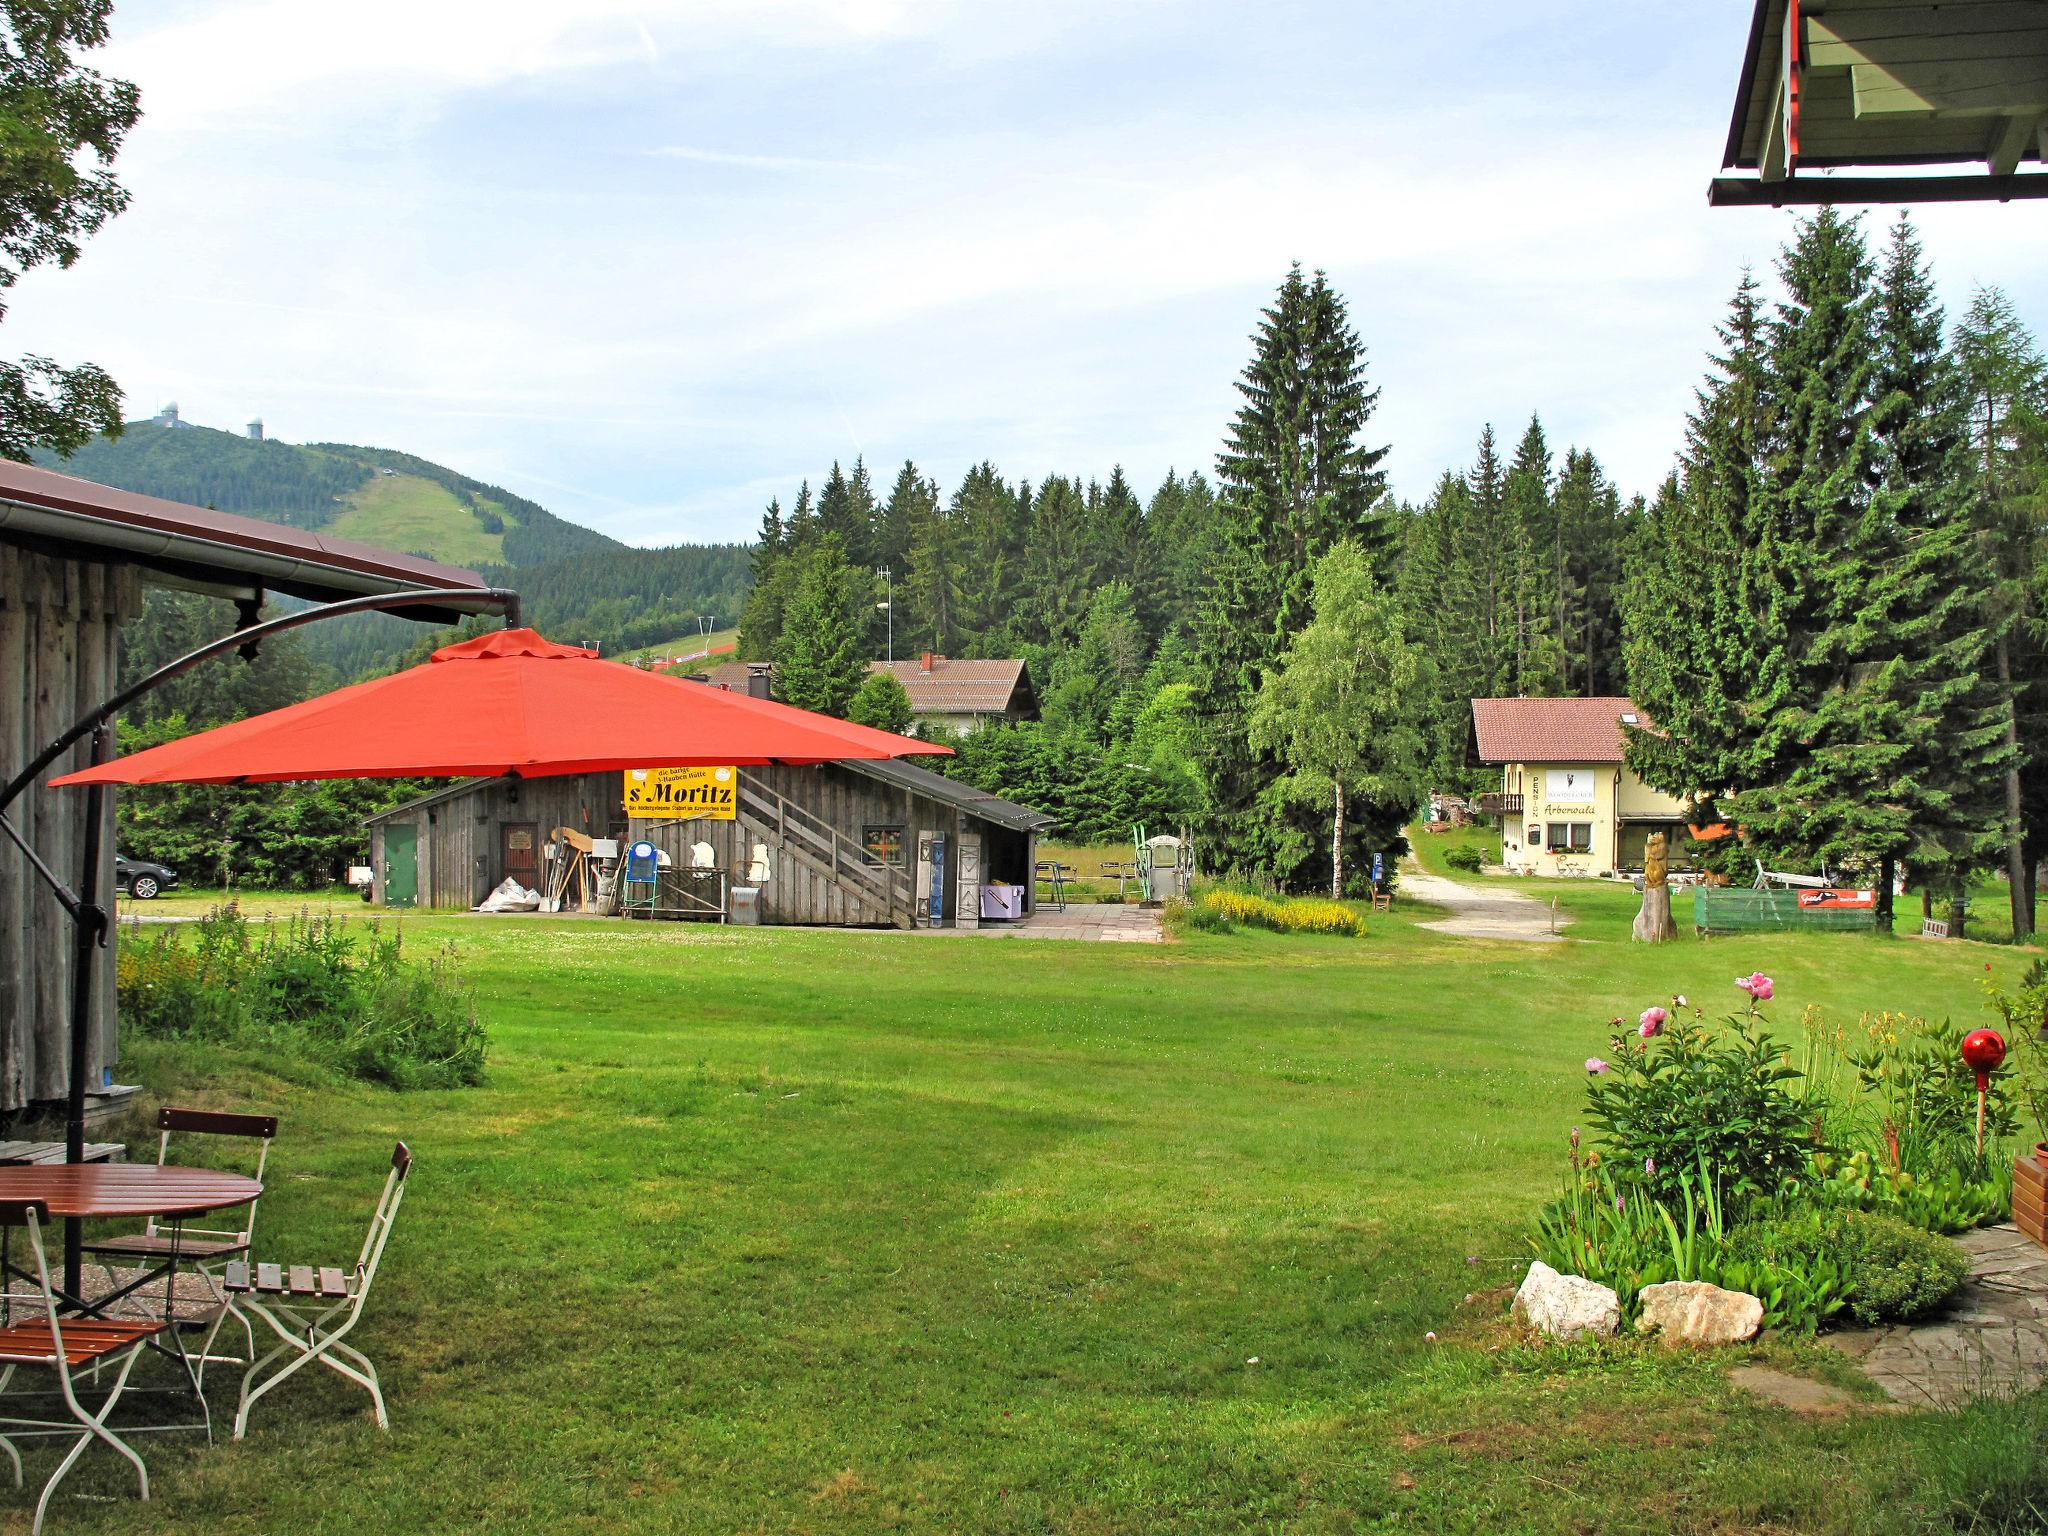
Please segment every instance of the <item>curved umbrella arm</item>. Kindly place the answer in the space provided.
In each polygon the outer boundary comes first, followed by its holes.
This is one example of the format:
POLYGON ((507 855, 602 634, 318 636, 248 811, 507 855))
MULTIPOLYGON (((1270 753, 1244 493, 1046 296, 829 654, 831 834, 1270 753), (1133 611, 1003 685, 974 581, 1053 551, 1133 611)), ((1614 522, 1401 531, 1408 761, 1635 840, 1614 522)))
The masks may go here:
POLYGON ((501 610, 509 627, 517 627, 521 618, 518 592, 508 588, 482 587, 463 589, 421 589, 361 596, 324 604, 243 627, 161 667, 95 707, 44 748, 0 790, 0 812, 4 810, 67 750, 137 699, 196 666, 234 649, 253 655, 253 648, 267 637, 327 618, 358 612, 380 611, 411 606, 441 606, 453 601, 479 601, 501 610))

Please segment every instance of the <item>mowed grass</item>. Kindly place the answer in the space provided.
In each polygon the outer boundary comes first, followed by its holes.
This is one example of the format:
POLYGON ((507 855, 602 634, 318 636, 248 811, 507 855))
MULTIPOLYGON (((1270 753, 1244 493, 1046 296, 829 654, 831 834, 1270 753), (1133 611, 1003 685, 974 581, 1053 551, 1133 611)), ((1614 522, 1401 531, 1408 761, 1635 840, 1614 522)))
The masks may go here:
MULTIPOLYGON (((468 505, 438 483, 409 474, 377 475, 349 497, 349 503, 326 529, 335 536, 463 565, 504 562, 503 535, 487 532, 468 505)), ((509 525, 517 521, 495 503, 489 504, 509 525)))
MULTIPOLYGON (((1500 1319, 1531 1207, 1550 1192, 1606 1022, 1675 992, 1731 1002, 1736 973, 1771 971, 1787 1025, 1805 1005, 1979 1015, 1984 966, 2010 979, 2025 957, 2008 949, 1808 935, 1643 948, 1611 939, 1613 887, 1570 892, 1588 941, 1544 947, 1452 940, 1382 916, 1364 942, 1241 933, 1158 947, 430 915, 405 920, 408 946, 455 945, 495 1035, 490 1082, 472 1091, 402 1095, 317 1080, 278 1057, 131 1041, 121 1073, 166 1098, 281 1113, 257 1257, 323 1263, 353 1255, 395 1137, 416 1149, 414 1184, 358 1341, 383 1365, 395 1427, 380 1435, 355 1388, 308 1372, 262 1404, 244 1444, 152 1437, 155 1500, 138 1505, 106 1455, 90 1456, 54 1509, 55 1531, 546 1532, 1621 1532, 1908 1529, 1928 1419, 1871 1412, 1808 1420, 1752 1401, 1725 1381, 1730 1357, 1836 1372, 1813 1346, 1772 1345, 1731 1357, 1517 1343, 1500 1319)), ((28 1500, 0 1501, 23 1530, 28 1500)))

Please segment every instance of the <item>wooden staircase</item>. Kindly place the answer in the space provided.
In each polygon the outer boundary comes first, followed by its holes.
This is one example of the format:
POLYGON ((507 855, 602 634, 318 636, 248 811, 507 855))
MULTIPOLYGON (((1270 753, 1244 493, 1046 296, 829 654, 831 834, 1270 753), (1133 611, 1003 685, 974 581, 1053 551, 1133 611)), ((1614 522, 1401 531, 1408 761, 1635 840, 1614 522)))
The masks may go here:
POLYGON ((842 836, 838 830, 783 796, 741 774, 738 781, 737 820, 752 837, 784 853, 805 869, 827 880, 853 906, 860 920, 907 929, 915 926, 915 891, 907 871, 883 863, 864 847, 842 836))

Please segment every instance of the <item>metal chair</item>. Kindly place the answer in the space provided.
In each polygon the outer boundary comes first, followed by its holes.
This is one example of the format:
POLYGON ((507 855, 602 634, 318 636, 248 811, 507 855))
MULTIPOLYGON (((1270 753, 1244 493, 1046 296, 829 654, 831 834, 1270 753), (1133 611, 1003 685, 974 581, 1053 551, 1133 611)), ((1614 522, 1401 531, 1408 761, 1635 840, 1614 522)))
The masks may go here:
MULTIPOLYGON (((207 1362, 246 1364, 255 1358, 255 1336, 246 1318, 239 1319, 246 1330, 247 1353, 243 1356, 211 1354, 216 1335, 230 1310, 218 1267, 222 1261, 249 1251, 258 1202, 252 1200, 246 1208, 245 1226, 237 1231, 205 1229, 184 1225, 166 1229, 152 1216, 142 1233, 92 1240, 83 1249, 98 1258, 111 1284, 114 1279, 109 1258, 121 1257, 150 1261, 175 1257, 188 1262, 205 1280, 217 1298, 217 1307, 195 1363, 195 1383, 202 1380, 207 1362)), ((254 1176, 260 1183, 278 1126, 278 1117, 209 1111, 167 1106, 160 1109, 157 1124, 160 1134, 158 1167, 168 1163, 172 1133, 256 1139, 260 1142, 254 1176)), ((166 1319, 174 1316, 173 1278, 166 1278, 166 1319)))
POLYGON ((236 1440, 244 1438, 249 1411, 257 1400, 314 1359, 371 1392, 378 1426, 388 1430, 388 1419, 375 1367, 366 1356, 342 1342, 359 1320, 403 1196, 412 1158, 402 1141, 396 1145, 387 1179, 353 1273, 330 1267, 232 1262, 226 1267, 225 1284, 231 1310, 254 1312, 283 1342, 247 1367, 233 1433, 236 1440), (295 1357, 259 1381, 260 1374, 280 1357, 296 1352, 295 1357))
MULTIPOLYGON (((82 1426, 82 1432, 47 1480, 37 1504, 30 1536, 39 1536, 48 1504, 58 1484, 95 1438, 119 1452, 137 1470, 142 1500, 149 1499, 148 1474, 140 1457, 105 1424, 127 1384, 130 1373, 145 1344, 168 1325, 162 1321, 60 1318, 40 1230, 49 1213, 44 1201, 0 1201, 0 1244, 10 1238, 15 1228, 24 1228, 35 1266, 44 1316, 33 1320, 14 1323, 12 1293, 0 1300, 0 1399, 4 1397, 17 1369, 26 1366, 54 1369, 71 1420, 37 1419, 0 1415, 0 1446, 12 1463, 16 1488, 24 1486, 21 1456, 6 1433, 7 1429, 28 1429, 44 1433, 82 1426), (89 1413, 78 1399, 72 1373, 75 1367, 90 1366, 96 1378, 100 1366, 119 1358, 119 1372, 98 1413, 89 1413)), ((0 1250, 0 1266, 9 1262, 0 1250)))

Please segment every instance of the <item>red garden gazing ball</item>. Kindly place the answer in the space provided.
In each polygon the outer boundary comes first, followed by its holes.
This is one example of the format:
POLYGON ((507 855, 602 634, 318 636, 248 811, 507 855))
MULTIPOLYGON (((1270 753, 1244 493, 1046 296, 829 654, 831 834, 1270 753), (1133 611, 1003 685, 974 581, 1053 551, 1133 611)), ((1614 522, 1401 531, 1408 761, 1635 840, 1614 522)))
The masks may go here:
POLYGON ((1964 1062, 1976 1072, 1979 1091, 1987 1089, 1989 1074, 2001 1065, 2006 1055, 2006 1043, 1997 1031, 1986 1028, 1973 1031, 1962 1041, 1961 1054, 1964 1062))

